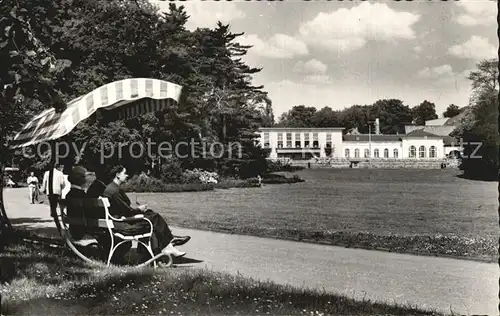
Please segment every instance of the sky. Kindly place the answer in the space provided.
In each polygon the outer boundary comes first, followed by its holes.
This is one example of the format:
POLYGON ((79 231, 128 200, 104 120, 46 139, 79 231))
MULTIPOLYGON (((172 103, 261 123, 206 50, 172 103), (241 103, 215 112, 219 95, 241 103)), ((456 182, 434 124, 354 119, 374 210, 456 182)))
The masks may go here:
MULTIPOLYGON (((286 0, 279 2, 257 1, 217 1, 189 0, 175 4, 183 4, 190 18, 187 27, 193 30, 199 27, 215 27, 217 20, 230 25, 233 33, 245 33, 238 39, 241 44, 252 45, 244 59, 248 65, 263 69, 254 76, 253 85, 263 85, 272 101, 275 118, 297 105, 315 106, 318 110, 325 106, 340 110, 355 104, 372 104, 379 99, 398 98, 411 108, 425 100, 436 103, 436 112, 440 117, 448 105, 453 103, 460 107, 468 105, 470 93, 470 81, 466 78, 480 60, 497 57, 498 45, 495 2, 482 0, 397 2, 393 1, 310 1, 286 0)), ((163 10, 168 11, 169 1, 149 0, 163 10)))

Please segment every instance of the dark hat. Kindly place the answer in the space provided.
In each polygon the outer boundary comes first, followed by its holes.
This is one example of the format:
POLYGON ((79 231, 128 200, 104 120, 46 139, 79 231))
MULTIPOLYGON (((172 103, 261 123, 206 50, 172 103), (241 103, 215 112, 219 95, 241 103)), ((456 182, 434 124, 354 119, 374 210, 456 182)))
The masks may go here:
POLYGON ((84 167, 80 166, 74 166, 68 177, 68 181, 72 184, 80 186, 84 185, 86 182, 86 175, 87 171, 84 167))

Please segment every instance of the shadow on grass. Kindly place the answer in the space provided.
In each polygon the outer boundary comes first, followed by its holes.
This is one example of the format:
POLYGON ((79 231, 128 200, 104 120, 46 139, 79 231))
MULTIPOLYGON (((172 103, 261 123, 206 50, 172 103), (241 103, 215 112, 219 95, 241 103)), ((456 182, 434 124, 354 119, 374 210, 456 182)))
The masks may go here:
POLYGON ((15 240, 19 240, 20 241, 24 239, 35 242, 55 244, 56 245, 64 245, 64 242, 61 237, 58 231, 55 227, 38 227, 16 226, 15 228, 14 235, 15 240))
POLYGON ((185 257, 181 257, 179 258, 173 258, 173 264, 184 264, 197 263, 201 263, 205 261, 201 260, 192 258, 185 257))
POLYGON ((473 175, 467 175, 463 173, 461 174, 456 175, 457 178, 475 181, 482 182, 495 182, 499 180, 497 177, 488 175, 489 176, 473 175))
MULTIPOLYGON (((73 274, 75 269, 81 269, 85 266, 83 262, 74 261, 73 258, 66 256, 68 255, 66 249, 58 248, 54 248, 47 244, 41 243, 37 245, 19 241, 16 245, 11 245, 4 250, 0 257, 0 263, 1 267, 0 276, 1 283, 10 282, 15 278, 21 276, 27 276, 25 273, 30 271, 33 267, 43 265, 49 267, 53 267, 59 273, 69 273, 73 274), (72 262, 70 266, 66 265, 68 261, 72 262)), ((41 271, 45 273, 50 271, 41 271)), ((42 276, 46 278, 47 274, 42 276)))
MULTIPOLYGON (((2 299, 1 314, 39 315, 60 314, 70 315, 89 314, 93 306, 112 300, 114 293, 121 291, 132 284, 138 285, 150 282, 153 274, 152 269, 144 269, 126 273, 124 267, 92 267, 73 255, 70 251, 64 248, 56 248, 43 244, 31 244, 26 242, 18 241, 18 243, 11 245, 0 255, 1 279, 2 284, 13 283, 9 285, 22 293, 28 293, 26 298, 13 293, 9 294, 7 300, 2 299), (60 297, 51 296, 50 286, 59 289, 60 297)), ((113 314, 112 310, 107 310, 102 314, 113 314)))

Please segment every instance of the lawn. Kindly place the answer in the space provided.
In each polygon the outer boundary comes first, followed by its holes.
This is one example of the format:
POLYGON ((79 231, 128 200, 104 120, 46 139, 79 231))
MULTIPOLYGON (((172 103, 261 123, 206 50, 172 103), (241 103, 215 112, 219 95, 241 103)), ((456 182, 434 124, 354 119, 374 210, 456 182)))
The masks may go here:
POLYGON ((176 226, 287 239, 312 241, 372 249, 387 249, 393 251, 456 256, 464 258, 480 258, 491 261, 497 260, 498 222, 497 183, 473 181, 460 178, 456 170, 372 169, 314 169, 295 172, 307 182, 285 185, 266 185, 260 188, 231 189, 206 192, 158 193, 131 193, 132 201, 136 199, 165 215, 171 224, 176 226))
POLYGON ((205 269, 187 268, 160 268, 156 269, 94 266, 89 266, 73 256, 67 250, 37 245, 20 243, 10 246, 0 255, 1 275, 1 315, 200 315, 352 315, 439 315, 432 312, 410 307, 376 303, 368 301, 356 301, 348 297, 312 291, 215 272, 205 269))

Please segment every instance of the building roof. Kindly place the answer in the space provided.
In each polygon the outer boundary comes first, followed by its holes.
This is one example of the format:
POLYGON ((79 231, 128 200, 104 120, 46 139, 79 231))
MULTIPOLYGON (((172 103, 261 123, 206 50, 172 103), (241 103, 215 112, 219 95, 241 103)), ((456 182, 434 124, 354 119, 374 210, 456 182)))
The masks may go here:
POLYGON ((291 131, 295 130, 299 131, 300 130, 315 130, 319 131, 336 130, 343 130, 346 128, 342 127, 262 127, 258 129, 264 131, 281 130, 279 131, 291 130, 291 131))
POLYGON ((449 119, 450 118, 439 118, 437 119, 429 120, 425 121, 425 125, 427 126, 431 126, 435 125, 440 126, 445 124, 449 119))
POLYGON ((466 106, 462 108, 462 112, 457 115, 453 117, 447 118, 442 118, 431 120, 425 121, 425 126, 458 126, 460 123, 460 121, 470 115, 472 111, 472 109, 470 106, 466 106))
POLYGON ((354 127, 354 128, 349 129, 346 134, 351 135, 359 135, 361 134, 358 129, 358 127, 354 127))
POLYGON ((428 132, 423 129, 417 129, 419 130, 415 130, 409 133, 404 135, 404 137, 444 137, 434 134, 428 132))
POLYGON ((392 134, 383 135, 381 134, 371 134, 371 136, 368 134, 352 134, 348 135, 344 135, 343 137, 343 141, 370 141, 370 137, 372 142, 384 142, 397 141, 401 141, 401 137, 404 135, 392 134))
POLYGON ((405 126, 405 133, 408 134, 417 130, 422 130, 429 133, 439 136, 447 136, 454 131, 455 127, 456 126, 425 126, 421 125, 419 126, 405 126))
POLYGON ((443 125, 452 126, 459 126, 462 120, 465 119, 470 116, 473 115, 472 110, 473 109, 469 106, 465 107, 464 107, 463 111, 459 114, 453 117, 449 118, 445 124, 443 125))

